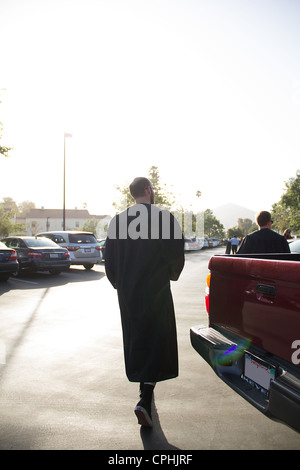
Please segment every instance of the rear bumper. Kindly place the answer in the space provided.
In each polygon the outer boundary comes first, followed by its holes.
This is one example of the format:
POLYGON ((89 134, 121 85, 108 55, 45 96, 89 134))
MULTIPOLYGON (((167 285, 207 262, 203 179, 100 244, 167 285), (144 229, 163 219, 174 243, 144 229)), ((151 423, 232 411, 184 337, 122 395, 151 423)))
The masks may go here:
POLYGON ((96 264, 100 264, 102 260, 102 254, 99 255, 101 256, 85 256, 87 257, 81 256, 75 256, 74 253, 70 252, 70 263, 73 265, 96 264))
POLYGON ((90 265, 88 264, 94 265, 101 264, 102 259, 93 260, 91 259, 84 260, 72 259, 71 261, 71 265, 78 265, 76 266, 82 265, 80 266, 86 265, 90 265))
POLYGON ((267 364, 269 364, 276 368, 277 374, 270 384, 270 388, 268 393, 263 393, 261 389, 258 389, 255 383, 250 383, 244 379, 244 375, 245 353, 254 354, 252 347, 244 340, 240 338, 230 338, 211 327, 207 327, 199 325, 191 328, 190 333, 191 343, 193 347, 200 355, 212 368, 217 375, 228 385, 240 395, 259 410, 272 419, 278 420, 290 426, 295 430, 300 431, 300 369, 296 376, 291 370, 287 371, 285 365, 281 365, 276 358, 271 365, 271 360, 259 355, 255 350, 255 357, 267 364))
POLYGON ((70 261, 68 260, 64 261, 50 262, 44 261, 40 262, 39 260, 30 260, 32 261, 26 263, 20 264, 20 266, 21 270, 26 271, 30 271, 34 272, 41 271, 67 271, 70 267, 70 261))
POLYGON ((19 267, 19 264, 16 260, 15 262, 1 263, 0 264, 0 274, 3 275, 8 274, 12 274, 18 271, 19 267))

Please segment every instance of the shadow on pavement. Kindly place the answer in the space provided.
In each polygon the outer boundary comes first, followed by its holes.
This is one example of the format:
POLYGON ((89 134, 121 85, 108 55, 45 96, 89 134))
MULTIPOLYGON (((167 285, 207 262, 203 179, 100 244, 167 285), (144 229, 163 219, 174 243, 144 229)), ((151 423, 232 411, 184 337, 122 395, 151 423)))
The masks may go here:
MULTIPOLYGON (((10 360, 14 357, 15 352, 22 343, 27 332, 30 328, 34 321, 39 311, 39 309, 49 291, 49 288, 46 288, 39 299, 38 302, 29 319, 24 326, 18 336, 12 343, 9 350, 6 353, 5 361, 5 365, 9 364, 10 360)), ((2 381, 4 376, 7 371, 7 366, 1 371, 0 369, 0 382, 2 381)))
POLYGON ((179 448, 174 446, 168 442, 161 427, 160 423, 159 418, 155 404, 154 400, 153 398, 152 407, 152 414, 153 428, 141 427, 140 432, 141 438, 144 446, 144 450, 180 450, 179 448))
POLYGON ((100 271, 75 269, 70 268, 68 271, 63 272, 58 275, 52 275, 47 272, 27 273, 23 273, 17 276, 12 276, 8 281, 0 283, 0 296, 10 291, 10 290, 21 289, 25 290, 34 289, 46 288, 65 285, 70 283, 94 281, 102 279, 106 277, 105 273, 100 271))

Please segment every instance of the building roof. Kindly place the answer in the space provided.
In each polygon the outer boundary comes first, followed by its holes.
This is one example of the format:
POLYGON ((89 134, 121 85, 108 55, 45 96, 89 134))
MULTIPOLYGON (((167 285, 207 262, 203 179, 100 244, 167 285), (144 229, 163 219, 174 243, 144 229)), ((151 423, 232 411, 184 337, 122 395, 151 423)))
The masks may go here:
MULTIPOLYGON (((63 217, 63 209, 40 209, 32 208, 26 215, 26 219, 42 219, 49 218, 58 219, 63 217)), ((66 209, 65 214, 66 218, 71 219, 91 219, 95 218, 98 219, 102 219, 111 216, 105 215, 91 215, 88 210, 84 209, 66 209)))

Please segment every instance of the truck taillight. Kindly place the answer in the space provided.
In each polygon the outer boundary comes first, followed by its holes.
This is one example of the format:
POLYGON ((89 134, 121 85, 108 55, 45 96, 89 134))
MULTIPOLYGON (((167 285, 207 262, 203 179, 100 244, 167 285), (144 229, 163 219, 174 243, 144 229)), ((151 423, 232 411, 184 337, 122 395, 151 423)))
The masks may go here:
POLYGON ((206 284, 205 299, 205 303, 207 312, 209 315, 209 293, 211 277, 211 273, 209 273, 206 279, 206 284))

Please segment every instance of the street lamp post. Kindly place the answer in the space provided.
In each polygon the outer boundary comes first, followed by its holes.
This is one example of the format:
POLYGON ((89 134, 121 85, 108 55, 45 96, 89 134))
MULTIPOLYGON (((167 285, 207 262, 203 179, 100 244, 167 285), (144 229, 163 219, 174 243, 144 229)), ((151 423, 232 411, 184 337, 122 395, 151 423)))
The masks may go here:
POLYGON ((66 171, 66 138, 68 137, 72 137, 72 135, 68 133, 64 133, 64 161, 63 180, 63 230, 65 231, 66 226, 65 207, 65 189, 66 171))

